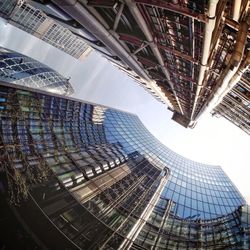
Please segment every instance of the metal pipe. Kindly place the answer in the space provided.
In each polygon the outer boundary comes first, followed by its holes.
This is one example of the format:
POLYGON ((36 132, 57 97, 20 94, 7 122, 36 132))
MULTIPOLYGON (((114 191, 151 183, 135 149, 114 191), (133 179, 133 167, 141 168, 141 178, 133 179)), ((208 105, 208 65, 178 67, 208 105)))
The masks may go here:
POLYGON ((234 0, 233 13, 233 20, 237 22, 239 21, 240 13, 241 4, 242 0, 234 0))
MULTIPOLYGON (((192 45, 191 49, 192 53, 192 58, 195 58, 195 42, 194 35, 195 31, 194 24, 194 19, 192 18, 188 19, 190 20, 189 22, 190 38, 190 42, 192 45)), ((193 80, 194 78, 194 65, 192 64, 191 63, 192 71, 191 76, 193 80)))
MULTIPOLYGON (((64 11, 75 19, 84 27, 90 32, 97 38, 101 41, 123 61, 140 76, 146 80, 149 85, 153 86, 157 89, 155 81, 149 78, 149 77, 142 67, 138 63, 132 56, 129 52, 126 51, 118 41, 114 38, 112 34, 113 34, 111 30, 108 31, 100 22, 95 19, 93 15, 92 15, 78 2, 74 0, 52 0, 58 7, 64 10, 64 11)), ((166 102, 168 106, 173 107, 167 96, 164 95, 164 102, 166 102)), ((163 97, 163 95, 160 96, 163 97)))
POLYGON ((44 12, 48 15, 56 16, 58 18, 62 20, 67 21, 72 20, 72 19, 69 15, 65 13, 60 9, 52 3, 43 4, 33 0, 30 0, 25 2, 31 5, 37 9, 38 9, 44 12))
POLYGON ((136 49, 133 53, 133 55, 135 55, 149 45, 147 44, 149 43, 142 43, 140 47, 136 49))
POLYGON ((229 81, 226 79, 230 78, 231 73, 230 75, 229 73, 223 82, 222 85, 214 97, 211 102, 212 108, 216 107, 222 100, 225 95, 237 84, 241 78, 241 77, 248 68, 250 64, 250 52, 249 50, 245 59, 240 66, 233 76, 229 81), (213 104, 214 101, 214 106, 213 104))
POLYGON ((117 14, 115 18, 115 21, 113 26, 113 30, 114 32, 117 28, 122 14, 124 8, 124 4, 122 2, 121 4, 117 14))
MULTIPOLYGON (((81 0, 81 4, 85 6, 91 15, 92 14, 105 28, 105 29, 109 30, 110 27, 109 26, 105 20, 94 7, 90 6, 88 6, 88 0, 81 0)), ((71 2, 80 2, 77 0, 68 0, 71 2)), ((60 8, 60 5, 59 6, 60 8)))
POLYGON ((172 82, 171 83, 170 75, 168 71, 165 67, 165 65, 160 52, 154 41, 153 37, 144 19, 136 5, 132 0, 125 0, 125 2, 134 18, 135 19, 142 30, 148 42, 150 47, 158 61, 161 66, 161 68, 167 79, 175 96, 175 98, 178 104, 181 113, 184 114, 178 97, 172 82))
POLYGON ((212 38, 212 34, 215 26, 216 18, 216 8, 219 0, 210 0, 209 4, 208 17, 209 19, 205 26, 205 32, 203 45, 203 49, 201 63, 199 74, 197 87, 196 94, 194 100, 193 108, 191 114, 191 120, 193 119, 194 111, 195 113, 197 103, 201 89, 202 89, 202 85, 207 68, 207 64, 209 56, 211 42, 212 38))
POLYGON ((152 81, 145 72, 123 47, 116 40, 111 34, 111 33, 104 28, 83 6, 78 2, 70 0, 51 0, 61 8, 67 13, 73 17, 80 23, 96 37, 106 45, 119 57, 130 67, 136 71, 136 73, 148 81, 152 81))
POLYGON ((242 58, 243 53, 245 48, 248 30, 249 25, 245 21, 241 26, 235 48, 235 52, 230 60, 226 76, 224 73, 221 77, 222 81, 222 83, 220 86, 214 94, 211 100, 212 101, 207 101, 207 105, 204 105, 203 109, 200 111, 196 118, 196 121, 201 114, 202 113, 209 112, 218 105, 231 89, 238 83, 245 71, 249 68, 250 62, 250 51, 248 51, 244 59, 239 66, 239 63, 242 58))

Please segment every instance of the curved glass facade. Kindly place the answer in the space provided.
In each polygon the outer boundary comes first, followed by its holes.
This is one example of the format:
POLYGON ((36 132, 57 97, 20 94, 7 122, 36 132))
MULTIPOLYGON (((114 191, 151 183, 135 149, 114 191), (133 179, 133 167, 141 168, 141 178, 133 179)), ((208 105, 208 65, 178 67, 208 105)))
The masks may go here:
POLYGON ((31 231, 50 249, 220 249, 248 249, 249 245, 250 211, 241 195, 220 167, 202 164, 187 159, 173 152, 154 138, 135 115, 98 105, 86 103, 73 99, 50 95, 42 92, 34 92, 25 88, 10 87, 3 84, 0 89, 0 152, 2 156, 3 172, 0 179, 5 191, 5 196, 31 231), (46 225, 46 230, 42 230, 40 225, 46 225))
POLYGON ((118 141, 122 143, 128 151, 137 150, 148 157, 155 156, 165 165, 171 169, 171 175, 164 191, 164 195, 166 199, 170 199, 177 204, 175 213, 182 218, 205 219, 211 219, 234 211, 240 205, 244 202, 238 191, 220 167, 198 163, 185 158, 177 154, 165 146, 152 136, 136 116, 122 112, 113 110, 106 110, 106 119, 104 120, 105 132, 110 141, 118 141))
POLYGON ((54 93, 64 95, 70 95, 74 92, 73 88, 67 79, 62 76, 58 73, 47 66, 29 57, 23 55, 19 53, 0 47, 0 80, 2 81, 20 85, 28 87, 35 88, 54 93))

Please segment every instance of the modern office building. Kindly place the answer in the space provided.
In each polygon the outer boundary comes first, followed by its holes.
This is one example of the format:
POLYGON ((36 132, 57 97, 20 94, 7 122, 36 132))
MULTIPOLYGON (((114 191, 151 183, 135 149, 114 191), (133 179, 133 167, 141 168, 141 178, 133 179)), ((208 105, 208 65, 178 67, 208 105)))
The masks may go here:
MULTIPOLYGON (((247 133, 250 136, 250 70, 244 66, 245 70, 239 79, 238 83, 230 89, 229 93, 227 94, 219 104, 213 111, 213 114, 218 117, 222 116, 230 121, 247 133)), ((248 57, 247 65, 250 65, 250 57, 248 57)), ((250 51, 247 52, 250 54, 250 51)))
MULTIPOLYGON (((100 0, 82 1, 61 0, 41 1, 37 0, 33 1, 0 0, 0 15, 14 25, 40 38, 56 47, 77 58, 84 58, 86 43, 98 51, 120 69, 128 75, 158 100, 166 104, 173 113, 172 119, 185 127, 193 128, 202 113, 209 112, 221 114, 244 130, 248 130, 249 119, 244 117, 245 112, 242 108, 239 115, 231 105, 225 110, 227 100, 220 107, 216 108, 233 88, 238 84, 241 77, 248 70, 249 60, 249 23, 250 25, 248 0, 230 1, 219 0, 201 1, 197 2, 190 0, 185 2, 179 1, 130 1, 104 1, 100 0)), ((243 76, 248 87, 250 85, 249 79, 243 76)))
MULTIPOLYGON (((18 225, 20 237, 13 236, 17 243, 22 239, 22 244, 39 248, 58 249, 194 249, 250 249, 250 209, 236 188, 220 167, 198 163, 182 157, 162 144, 150 134, 136 115, 118 110, 44 92, 2 83, 0 87, 0 143, 1 167, 0 178, 1 202, 10 208, 1 211, 12 211, 17 219, 13 223, 18 225)), ((14 243, 10 236, 1 240, 2 234, 0 240, 7 247, 14 243)), ((0 220, 1 228, 9 228, 9 220, 0 220)))
POLYGON ((155 97, 159 101, 165 103, 165 98, 161 91, 160 87, 154 86, 149 82, 147 82, 123 62, 110 50, 83 27, 80 25, 64 12, 60 11, 56 6, 51 3, 45 4, 47 5, 39 4, 39 1, 30 1, 4 0, 0 0, 0 16, 13 25, 37 37, 59 49, 76 58, 82 60, 87 57, 92 50, 92 48, 99 53, 115 66, 124 72, 147 91, 155 97))
POLYGON ((10 50, 5 48, 0 48, 0 80, 3 81, 23 86, 40 89, 46 91, 63 95, 69 95, 73 94, 74 90, 68 79, 62 76, 58 73, 47 66, 29 57, 19 53, 10 50))
POLYGON ((91 51, 91 47, 80 37, 69 30, 42 11, 36 8, 29 4, 29 1, 9 0, 0 0, 0 17, 6 19, 6 21, 20 29, 25 31, 46 42, 53 46, 78 59, 83 60, 91 51))
POLYGON ((183 1, 177 0, 169 1, 131 0, 117 1, 111 0, 107 1, 97 0, 81 1, 61 0, 41 1, 31 1, 39 4, 46 11, 50 11, 51 15, 69 26, 89 31, 90 41, 100 45, 113 55, 125 69, 136 74, 139 80, 137 82, 145 86, 174 112, 173 119, 185 127, 194 127, 201 114, 212 111, 229 91, 237 84, 242 73, 247 68, 249 44, 249 0, 226 1, 222 0, 197 1, 191 0, 183 1))

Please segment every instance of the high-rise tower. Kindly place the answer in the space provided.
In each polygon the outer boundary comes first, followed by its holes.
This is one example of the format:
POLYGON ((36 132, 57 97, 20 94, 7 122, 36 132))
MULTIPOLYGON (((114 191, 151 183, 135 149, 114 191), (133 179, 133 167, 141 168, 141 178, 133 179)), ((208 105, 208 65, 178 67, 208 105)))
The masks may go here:
POLYGON ((42 11, 36 8, 29 4, 30 1, 8 0, 0 0, 0 17, 4 18, 6 21, 20 29, 42 40, 55 47, 76 58, 81 60, 85 58, 91 52, 91 48, 82 38, 75 34, 42 11))
POLYGON ((247 66, 246 68, 244 64, 241 66, 242 70, 242 75, 237 75, 238 79, 238 83, 234 86, 230 85, 228 86, 229 92, 224 96, 222 100, 217 107, 213 110, 213 114, 218 117, 222 116, 240 128, 244 131, 250 136, 250 72, 249 68, 250 60, 250 51, 248 51, 248 60, 245 62, 247 66))
POLYGON ((34 1, 0 0, 0 15, 13 25, 31 34, 77 58, 85 57, 88 51, 88 45, 102 53, 113 65, 117 66, 157 99, 168 106, 169 110, 174 112, 172 119, 185 127, 194 127, 199 118, 203 113, 210 112, 223 116, 249 134, 249 90, 250 86, 248 65, 250 61, 249 44, 250 9, 248 0, 227 1, 221 0, 196 1, 188 0, 184 2, 179 0, 168 1, 128 0, 107 1, 97 0, 82 1, 62 0, 34 1))
POLYGON ((35 88, 50 92, 63 95, 69 95, 73 94, 74 90, 68 79, 67 79, 52 69, 45 65, 29 57, 19 53, 0 47, 0 80, 14 84, 28 87, 35 88))
MULTIPOLYGON (((250 211, 241 195, 220 167, 202 164, 187 159, 173 152, 154 138, 135 115, 95 104, 85 103, 78 100, 5 84, 1 84, 0 93, 0 111, 1 193, 1 199, 8 200, 12 209, 25 230, 29 232, 38 246, 54 249, 248 249, 249 245, 250 211)), ((10 244, 5 238, 5 245, 10 244)))
MULTIPOLYGON (((40 2, 40 8, 47 9, 56 19, 79 29, 87 30, 91 36, 90 40, 105 47, 114 56, 122 62, 126 69, 136 74, 139 79, 138 83, 150 90, 152 94, 165 103, 174 112, 173 119, 185 127, 194 127, 201 114, 212 111, 222 100, 240 81, 244 80, 248 88, 250 84, 247 74, 250 59, 249 46, 250 8, 248 0, 202 0, 198 1, 194 0, 171 0, 167 1, 161 0, 154 1, 146 0, 90 0, 86 1, 80 0, 61 0, 41 1, 37 0, 32 2, 40 2)), ((244 115, 241 109, 241 120, 245 120, 244 115)), ((231 112, 231 117, 235 116, 235 110, 231 112)))

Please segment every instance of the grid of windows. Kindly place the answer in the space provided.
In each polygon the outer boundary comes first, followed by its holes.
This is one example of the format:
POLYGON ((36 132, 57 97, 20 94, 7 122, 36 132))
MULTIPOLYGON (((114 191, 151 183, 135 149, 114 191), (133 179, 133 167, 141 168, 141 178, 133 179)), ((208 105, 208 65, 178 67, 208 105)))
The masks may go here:
POLYGON ((111 134, 110 137, 115 137, 114 141, 118 137, 122 138, 125 143, 129 145, 126 147, 130 149, 140 148, 146 155, 157 155, 170 168, 172 173, 170 177, 167 185, 164 191, 164 198, 173 200, 173 201, 178 204, 175 211, 176 215, 182 218, 203 219, 208 219, 215 218, 234 211, 240 204, 245 203, 235 187, 219 166, 209 166, 191 161, 184 158, 173 152, 164 146, 158 141, 154 137, 150 136, 148 132, 140 121, 132 115, 128 116, 127 114, 116 111, 109 112, 111 113, 106 113, 107 117, 106 134, 111 134), (110 119, 112 124, 108 125, 110 119))
MULTIPOLYGON (((249 208, 244 205, 245 201, 220 167, 201 164, 187 159, 175 153, 163 145, 150 134, 135 115, 101 106, 81 102, 77 100, 32 91, 24 88, 1 85, 0 90, 0 149, 5 177, 1 176, 11 204, 22 203, 24 198, 29 198, 28 202, 34 201, 51 222, 56 231, 48 228, 48 232, 63 233, 72 244, 72 249, 145 249, 248 249, 249 241, 249 208)), ((36 213, 36 221, 41 220, 41 215, 36 213)), ((30 227, 35 231, 37 226, 30 223, 30 227)), ((30 221, 29 215, 25 218, 30 221)))
POLYGON ((24 1, 8 0, 0 0, 0 16, 8 20, 11 24, 41 39, 55 47, 76 58, 80 58, 89 53, 91 49, 83 40, 61 25, 57 23, 51 18, 41 11, 35 8, 29 4, 24 1))
POLYGON ((0 48, 0 80, 28 87, 41 89, 50 92, 65 95, 70 95, 74 92, 73 88, 67 79, 62 76, 55 71, 41 63, 31 58, 4 48, 0 48))

